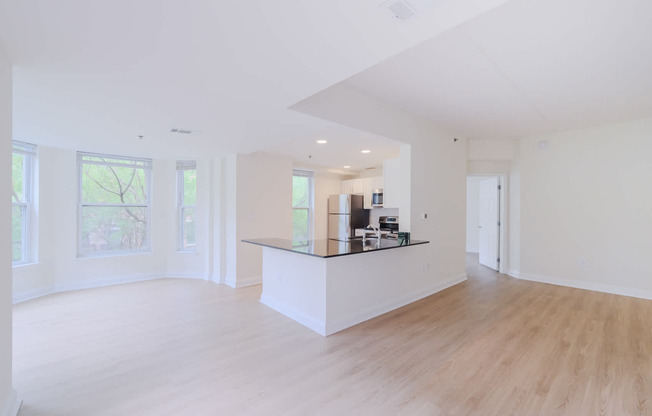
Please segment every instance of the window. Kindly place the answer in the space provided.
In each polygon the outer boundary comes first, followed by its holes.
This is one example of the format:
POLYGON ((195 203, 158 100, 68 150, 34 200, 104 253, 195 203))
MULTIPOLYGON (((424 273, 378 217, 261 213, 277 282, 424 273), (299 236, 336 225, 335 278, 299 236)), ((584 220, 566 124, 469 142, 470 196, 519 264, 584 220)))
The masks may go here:
POLYGON ((148 159, 141 159, 85 153, 78 152, 79 183, 79 221, 78 252, 80 256, 120 254, 149 251, 150 217, 150 191, 152 161, 148 159))
POLYGON ((178 249, 181 251, 194 251, 196 243, 195 225, 196 207, 196 161, 177 161, 177 199, 178 221, 178 249))
POLYGON ((36 153, 36 146, 34 145, 13 140, 12 163, 12 265, 26 264, 34 261, 33 256, 35 244, 35 237, 32 224, 34 206, 33 171, 36 153))
POLYGON ((313 172, 295 170, 293 174, 293 194, 292 198, 293 216, 293 241, 297 244, 302 241, 311 239, 313 195, 313 172))

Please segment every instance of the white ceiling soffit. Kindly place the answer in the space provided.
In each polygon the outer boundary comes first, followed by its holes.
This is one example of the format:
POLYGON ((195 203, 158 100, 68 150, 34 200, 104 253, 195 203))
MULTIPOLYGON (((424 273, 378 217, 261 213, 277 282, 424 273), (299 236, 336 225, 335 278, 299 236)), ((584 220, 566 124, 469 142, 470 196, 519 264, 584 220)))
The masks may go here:
MULTIPOLYGON (((605 0, 600 2, 555 0, 542 2, 524 0, 510 2, 430 40, 424 42, 352 77, 343 84, 412 113, 431 120, 436 124, 465 137, 477 139, 509 139, 618 121, 652 116, 652 47, 651 2, 605 0)), ((318 100, 326 94, 318 94, 311 99, 318 100)))
POLYGON ((298 135, 292 135, 288 131, 288 138, 279 144, 268 147, 266 151, 272 153, 291 157, 296 162, 319 167, 341 169, 345 166, 350 166, 350 170, 361 170, 381 166, 383 161, 390 158, 398 157, 401 143, 381 136, 335 124, 330 124, 314 136, 312 140, 305 140, 304 136, 298 135), (318 144, 317 139, 327 139, 327 144, 318 144), (364 154, 360 152, 367 149, 372 153, 364 154))
POLYGON ((311 142, 333 124, 288 110, 290 105, 501 4, 506 0, 442 0, 406 24, 398 24, 378 8, 380 0, 345 0, 293 2, 197 0, 189 3, 170 0, 114 1, 65 0, 58 2, 0 0, 0 38, 14 64, 14 138, 57 147, 158 157, 204 157, 223 151, 244 153, 275 148, 291 139, 311 142), (171 126, 202 131, 202 135, 182 137, 169 131, 171 126))

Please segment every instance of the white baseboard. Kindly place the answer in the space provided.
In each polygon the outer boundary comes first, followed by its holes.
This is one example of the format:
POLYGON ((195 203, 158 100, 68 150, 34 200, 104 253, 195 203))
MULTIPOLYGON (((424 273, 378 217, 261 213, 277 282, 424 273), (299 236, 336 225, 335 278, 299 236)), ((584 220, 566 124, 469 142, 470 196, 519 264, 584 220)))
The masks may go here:
POLYGON ((411 293, 405 295, 399 299, 376 306, 361 313, 347 319, 326 324, 326 335, 330 335, 337 332, 376 317, 424 298, 467 280, 466 273, 447 279, 428 288, 411 293))
POLYGON ((141 273, 143 274, 125 275, 123 276, 109 277, 97 279, 91 279, 78 282, 65 283, 61 284, 55 284, 54 289, 55 292, 59 292, 77 290, 121 284, 157 279, 167 277, 166 275, 159 273, 141 273))
POLYGON ((327 336, 324 323, 321 322, 295 309, 284 303, 271 298, 263 293, 259 302, 265 305, 296 321, 323 336, 327 336))
POLYGON ((15 304, 29 300, 41 297, 55 292, 53 286, 47 286, 49 287, 44 287, 31 290, 14 293, 12 296, 12 303, 15 304))
POLYGON ((445 280, 425 289, 408 294, 397 300, 378 305, 354 316, 350 318, 330 323, 328 322, 323 323, 291 307, 284 303, 271 298, 263 293, 261 296, 260 302, 269 307, 296 321, 323 336, 327 336, 335 333, 393 310, 404 306, 431 295, 467 280, 467 274, 462 274, 445 280))
POLYGON ((55 293, 108 286, 129 283, 165 278, 196 279, 200 279, 214 282, 220 284, 226 284, 234 288, 249 286, 262 283, 262 277, 256 277, 240 280, 236 283, 229 281, 217 281, 205 275, 200 275, 192 273, 142 273, 137 274, 86 280, 82 281, 52 285, 15 293, 12 296, 12 303, 14 304, 37 298, 43 296, 55 293))
POLYGON ((466 250, 467 253, 476 254, 480 253, 478 252, 480 251, 476 248, 467 247, 466 250))
POLYGON ((219 284, 226 284, 226 282, 224 276, 220 276, 219 274, 211 274, 208 279, 210 281, 219 284))
POLYGON ((22 401, 18 399, 17 395, 15 390, 11 389, 9 397, 5 400, 0 409, 0 416, 17 416, 21 405, 22 401))
POLYGON ((166 273, 165 276, 167 278, 190 279, 193 279, 210 280, 207 275, 206 275, 195 273, 172 272, 170 273, 166 273))
POLYGON ((516 270, 508 270, 507 275, 508 275, 515 278, 520 278, 520 271, 516 270))
POLYGON ((533 281, 543 283, 594 291, 606 293, 626 296, 652 300, 652 291, 625 287, 601 283, 572 279, 563 278, 551 276, 547 276, 530 273, 520 273, 517 277, 523 280, 533 281))
POLYGON ((139 274, 120 276, 109 278, 93 279, 77 282, 73 282, 53 285, 13 294, 12 299, 13 303, 18 303, 43 296, 55 293, 100 287, 151 280, 169 276, 158 273, 148 273, 146 274, 139 274))
POLYGON ((239 279, 227 278, 224 283, 229 286, 233 288, 238 288, 255 285, 262 284, 262 276, 256 276, 251 278, 243 279, 239 279))

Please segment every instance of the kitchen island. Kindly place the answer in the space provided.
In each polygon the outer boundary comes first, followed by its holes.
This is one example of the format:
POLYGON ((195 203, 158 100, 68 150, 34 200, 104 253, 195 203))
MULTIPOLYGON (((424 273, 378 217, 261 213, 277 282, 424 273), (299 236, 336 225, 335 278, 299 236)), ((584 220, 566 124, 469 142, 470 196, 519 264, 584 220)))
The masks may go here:
POLYGON ((263 290, 260 302, 289 317, 324 336, 329 335, 430 295, 465 279, 463 278, 448 282, 432 282, 426 247, 428 241, 411 241, 401 246, 397 240, 381 239, 353 240, 349 242, 325 240, 296 241, 272 238, 243 240, 243 242, 259 245, 263 247, 263 290))

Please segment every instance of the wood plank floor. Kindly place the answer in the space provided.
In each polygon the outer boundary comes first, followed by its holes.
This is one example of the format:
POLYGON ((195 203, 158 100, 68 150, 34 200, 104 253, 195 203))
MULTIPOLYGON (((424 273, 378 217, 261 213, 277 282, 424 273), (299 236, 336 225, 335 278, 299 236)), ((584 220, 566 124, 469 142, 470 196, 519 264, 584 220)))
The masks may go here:
POLYGON ((652 301, 522 281, 501 275, 477 265, 477 257, 469 256, 469 280, 418 302, 326 338, 320 336, 258 302, 260 286, 234 289, 202 281, 167 279, 57 294, 19 304, 14 307, 14 385, 24 402, 20 416, 201 415, 652 415, 652 301))

